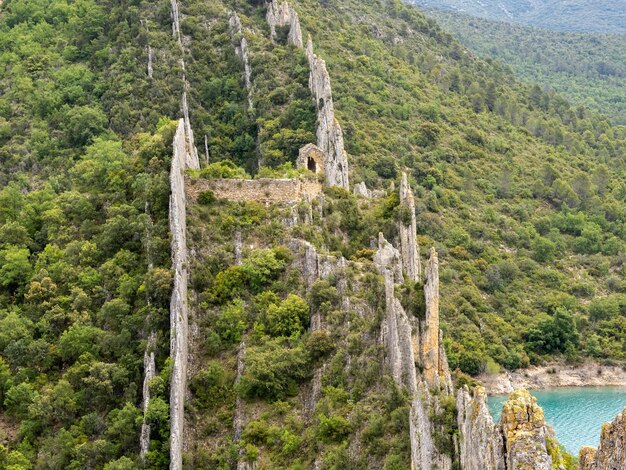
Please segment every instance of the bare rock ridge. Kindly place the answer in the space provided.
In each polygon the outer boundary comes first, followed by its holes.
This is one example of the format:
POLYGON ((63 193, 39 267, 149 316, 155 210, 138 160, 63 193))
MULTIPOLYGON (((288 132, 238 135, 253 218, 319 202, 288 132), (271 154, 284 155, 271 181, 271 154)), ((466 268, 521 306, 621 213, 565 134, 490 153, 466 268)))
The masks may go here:
MULTIPOLYGON (((341 127, 335 117, 330 78, 324 60, 314 54, 312 41, 309 36, 305 51, 310 70, 309 85, 317 110, 317 145, 324 154, 324 169, 329 186, 338 186, 349 190, 348 164, 347 155, 344 147, 343 134, 341 127)), ((272 39, 276 39, 276 27, 289 26, 288 42, 301 49, 303 48, 303 39, 302 31, 297 13, 286 1, 281 3, 274 0, 267 4, 267 11, 266 18, 270 28, 272 39)))
POLYGON ((579 466, 580 470, 620 470, 626 468, 626 407, 612 422, 603 424, 602 428, 600 444, 598 448, 584 447, 580 450, 579 459, 579 466))
MULTIPOLYGON (((474 394, 470 397, 469 390, 465 387, 457 392, 457 417, 460 434, 459 451, 462 470, 540 470, 563 469, 563 459, 552 430, 545 422, 543 412, 529 392, 523 389, 513 392, 504 404, 499 425, 495 425, 486 405, 485 392, 481 386, 474 389, 474 394)), ((601 467, 615 469, 624 467, 601 467)))
POLYGON ((306 54, 310 69, 309 84, 317 109, 317 144, 326 156, 325 169, 328 185, 337 186, 349 189, 348 166, 347 155, 344 147, 343 134, 340 124, 335 117, 330 78, 324 60, 314 55, 312 41, 309 36, 306 48, 306 54))
POLYGON ((439 342, 439 286, 438 255, 435 249, 431 248, 429 251, 429 257, 426 265, 424 290, 426 311, 425 314, 425 320, 421 325, 421 348, 420 352, 424 376, 427 384, 431 387, 437 385, 441 370, 439 358, 440 353, 439 342))
POLYGON ((303 48, 303 43, 302 32, 297 12, 286 1, 281 3, 274 1, 267 3, 267 11, 266 18, 270 27, 271 39, 275 41, 276 35, 276 27, 282 27, 289 26, 288 41, 291 44, 301 49, 303 48))
MULTIPOLYGON (((392 375, 398 385, 406 386, 411 396, 410 423, 411 460, 413 469, 426 468, 450 469, 452 465, 450 456, 440 453, 435 445, 433 436, 435 429, 430 417, 430 410, 439 408, 438 397, 431 396, 425 375, 419 373, 416 367, 418 365, 424 368, 420 346, 425 340, 420 333, 420 327, 415 317, 409 317, 395 294, 395 285, 403 281, 403 272, 402 257, 399 251, 395 248, 380 233, 378 244, 378 250, 373 261, 384 279, 385 285, 386 314, 383 326, 383 339, 387 352, 387 356, 392 375)), ((437 301, 433 301, 432 308, 438 308, 438 263, 431 259, 428 264, 432 267, 430 274, 437 282, 430 282, 432 293, 437 295, 437 301)), ((438 368, 433 368, 434 383, 440 384, 438 368)), ((438 323, 423 329, 430 331, 439 331, 438 323)), ((443 388, 442 395, 447 396, 451 386, 443 388)), ((438 322, 438 313, 429 318, 438 322)), ((439 349, 437 340, 435 354, 438 358, 439 349)), ((449 380, 449 373, 447 378, 442 376, 441 381, 449 380)), ((431 256, 437 256, 433 248, 431 256)))
POLYGON ((153 330, 149 335, 144 356, 144 378, 142 392, 143 399, 142 404, 143 419, 140 437, 140 458, 144 458, 149 449, 150 433, 150 426, 147 421, 146 416, 150 401, 150 383, 156 373, 155 356, 156 338, 156 334, 153 330))
POLYGON ((253 110, 251 75, 251 69, 249 61, 249 54, 247 41, 243 33, 243 29, 240 18, 234 10, 229 19, 229 23, 231 34, 235 38, 240 37, 239 46, 235 46, 235 52, 242 62, 244 70, 244 82, 247 93, 248 109, 253 110))
MULTIPOLYGON (((408 278, 413 281, 421 281, 421 271, 420 250, 416 238, 416 222, 414 197, 408 182, 407 174, 403 172, 401 182, 399 195, 401 207, 403 208, 402 220, 398 221, 398 227, 400 242, 400 249, 402 257, 403 267, 408 278)), ((366 190, 364 183, 361 183, 366 190)))
POLYGON ((459 432, 459 451, 461 468, 465 470, 506 470, 503 439, 499 429, 494 423, 491 415, 487 407, 485 391, 482 387, 477 387, 472 398, 465 386, 457 392, 457 415, 459 432))
POLYGON ((548 452, 548 439, 553 438, 552 431, 546 426, 543 411, 537 404, 535 399, 527 390, 519 390, 512 393, 503 407, 500 423, 501 431, 504 439, 506 468, 513 470, 550 470, 552 466, 552 459, 548 452))
POLYGON ((173 362, 170 390, 170 469, 175 470, 182 469, 182 459, 184 416, 188 352, 188 254, 186 234, 186 206, 184 173, 192 159, 189 154, 188 138, 185 134, 186 130, 184 119, 180 119, 173 143, 173 154, 170 175, 170 207, 169 211, 171 240, 172 266, 174 273, 174 280, 170 306, 170 356, 173 362))

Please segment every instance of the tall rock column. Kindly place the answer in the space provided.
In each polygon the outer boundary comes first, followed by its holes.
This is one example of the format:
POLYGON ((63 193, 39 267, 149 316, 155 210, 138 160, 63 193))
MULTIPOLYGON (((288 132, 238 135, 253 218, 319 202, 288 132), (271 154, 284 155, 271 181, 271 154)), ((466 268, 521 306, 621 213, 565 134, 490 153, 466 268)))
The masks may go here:
POLYGON ((233 36, 238 35, 241 37, 239 45, 234 49, 237 55, 243 63, 244 73, 244 83, 247 93, 248 108, 251 112, 253 108, 251 76, 251 69, 249 61, 249 55, 247 41, 243 33, 241 21, 237 13, 233 11, 229 19, 229 24, 231 33, 233 36))
POLYGON ((506 470, 503 442, 503 437, 498 427, 494 424, 493 419, 487 407, 484 388, 477 387, 472 398, 466 386, 458 390, 457 401, 457 417, 459 432, 459 449, 461 468, 465 470, 506 470))
POLYGON ((439 358, 439 271, 438 255, 435 248, 429 249, 429 258, 426 265, 424 290, 426 310, 425 319, 421 326, 421 340, 420 345, 421 349, 420 354, 424 377, 428 385, 432 387, 439 384, 438 378, 440 369, 439 358))
POLYGON ((604 424, 602 428, 600 444, 598 448, 584 447, 580 450, 579 463, 580 470, 614 470, 626 468, 626 407, 616 418, 613 422, 604 424))
POLYGON ((340 125, 335 117, 330 78, 326 66, 325 61, 314 54, 312 41, 309 36, 306 49, 306 54, 310 69, 309 84, 317 109, 317 145, 323 152, 325 156, 324 167, 327 181, 330 186, 338 186, 349 190, 348 165, 347 155, 344 146, 343 133, 340 125))
POLYGON ((537 404, 535 399, 527 390, 517 390, 511 394, 503 406, 500 424, 504 441, 506 470, 551 470, 553 462, 548 450, 547 438, 552 438, 552 431, 546 426, 543 411, 537 404))
POLYGON ((293 45, 301 49, 303 48, 303 43, 302 32, 297 12, 285 1, 279 4, 275 1, 271 1, 267 5, 266 19, 270 27, 271 39, 274 41, 276 37, 276 27, 280 27, 289 26, 288 43, 293 45))
POLYGON ((171 241, 172 268, 174 272, 174 280, 170 306, 170 356, 173 361, 170 389, 170 469, 177 470, 182 469, 182 459, 184 416, 188 353, 188 253, 186 235, 186 207, 184 174, 190 160, 189 148, 184 119, 180 119, 173 143, 173 155, 170 176, 170 206, 169 210, 171 241))
POLYGON ((400 249, 402 257, 403 269, 409 279, 413 281, 421 281, 421 271, 420 250, 417 241, 416 230, 415 206, 413 193, 408 182, 407 174, 403 172, 402 177, 399 194, 400 200, 400 205, 403 210, 401 215, 401 219, 398 223, 398 227, 400 242, 400 249))

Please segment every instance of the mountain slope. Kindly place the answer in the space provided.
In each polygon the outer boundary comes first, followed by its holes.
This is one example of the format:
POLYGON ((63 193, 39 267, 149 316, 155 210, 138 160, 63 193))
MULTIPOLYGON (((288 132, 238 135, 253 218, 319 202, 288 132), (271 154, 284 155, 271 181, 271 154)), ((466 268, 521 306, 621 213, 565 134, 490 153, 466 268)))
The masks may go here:
MULTIPOLYGON (((294 209, 218 200, 207 191, 189 211, 191 295, 198 335, 191 338, 187 419, 188 465, 226 467, 244 455, 277 466, 318 460, 331 469, 349 466, 405 468, 412 457, 408 417, 418 392, 389 377, 389 359, 381 343, 384 288, 373 261, 372 241, 398 237, 398 222, 412 219, 389 186, 406 170, 414 193, 418 240, 422 247, 436 246, 441 262, 441 313, 446 353, 458 381, 472 383, 464 373, 518 367, 555 357, 624 359, 624 283, 622 279, 625 222, 624 129, 589 111, 572 107, 560 97, 517 83, 509 72, 475 57, 423 15, 399 2, 339 0, 322 4, 311 1, 294 3, 304 29, 313 34, 315 53, 325 60, 332 82, 336 116, 344 131, 353 183, 364 183, 381 197, 368 203, 339 188, 327 188, 309 226, 292 225, 294 209), (277 241, 291 234, 310 243, 326 259, 351 261, 343 287, 332 273, 309 293, 302 270, 290 264, 295 257, 277 241), (240 449, 233 441, 234 411, 243 399, 251 412, 242 431, 249 446, 240 449), (326 315, 328 335, 308 330, 311 305, 326 315), (314 425, 301 419, 302 402, 310 395, 318 397, 314 425), (250 339, 247 366, 237 378, 242 335, 250 339), (235 256, 236 228, 247 242, 235 256), (343 308, 340 288, 355 298, 343 308)), ((171 3, 140 2, 132 5, 83 2, 10 0, 1 5, 0 38, 5 67, 0 102, 0 274, 0 429, 10 429, 0 451, 1 464, 27 468, 166 468, 169 464, 170 296, 173 277, 169 246, 167 181, 175 129, 186 92, 191 122, 204 169, 188 178, 292 175, 300 146, 315 139, 315 107, 308 91, 305 52, 286 43, 282 28, 272 42, 264 5, 196 1, 180 2, 180 42, 172 36, 171 3), (239 13, 250 52, 253 110, 249 108, 243 65, 235 50, 242 38, 228 29, 233 7, 239 13), (143 359, 154 351, 156 375, 145 385, 152 398, 143 413, 143 359), (139 458, 142 423, 149 426, 147 453, 139 458)), ((437 405, 422 410, 422 423, 432 423, 432 453, 454 462, 455 403, 445 386, 426 391, 437 405)), ((424 307, 421 284, 407 282, 397 287, 404 309, 421 321, 424 307)), ((306 204, 294 208, 297 218, 308 215, 306 204)))
POLYGON ((623 36, 585 33, 563 33, 498 22, 439 10, 428 10, 428 15, 436 19, 441 26, 482 57, 491 57, 509 65, 517 76, 531 84, 536 83, 545 89, 553 89, 573 103, 593 109, 610 117, 613 122, 623 124, 626 120, 626 92, 624 86, 626 51, 623 36))
POLYGON ((495 20, 531 25, 542 28, 560 31, 594 32, 599 33, 625 33, 626 29, 624 25, 626 7, 626 3, 622 0, 613 1, 609 0, 569 0, 565 1, 551 0, 541 0, 537 1, 527 0, 518 1, 512 0, 503 0, 496 2, 484 2, 477 0, 445 0, 441 1, 419 0, 413 0, 413 3, 426 7, 444 9, 495 20))

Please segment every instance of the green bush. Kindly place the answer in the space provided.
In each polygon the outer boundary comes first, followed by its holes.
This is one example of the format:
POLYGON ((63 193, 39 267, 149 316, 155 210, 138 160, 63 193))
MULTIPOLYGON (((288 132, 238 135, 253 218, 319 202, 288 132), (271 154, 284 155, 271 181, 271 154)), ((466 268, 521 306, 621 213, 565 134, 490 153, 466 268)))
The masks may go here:
POLYGON ((309 321, 309 306, 305 300, 293 294, 289 294, 289 296, 279 304, 270 304, 266 312, 267 330, 272 336, 280 336, 298 338, 304 330, 308 327, 309 321))
POLYGON ((296 393, 298 383, 309 376, 309 368, 306 355, 301 345, 293 347, 286 346, 281 339, 274 339, 262 345, 248 348, 246 352, 246 366, 239 387, 241 394, 248 399, 259 398, 270 400, 276 400, 283 399, 296 393))

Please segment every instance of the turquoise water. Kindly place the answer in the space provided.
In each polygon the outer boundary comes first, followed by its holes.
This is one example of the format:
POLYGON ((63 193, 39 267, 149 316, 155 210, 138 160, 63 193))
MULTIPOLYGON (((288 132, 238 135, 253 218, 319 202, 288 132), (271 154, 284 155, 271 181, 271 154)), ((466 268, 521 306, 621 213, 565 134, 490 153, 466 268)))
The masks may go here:
MULTIPOLYGON (((597 447, 600 438, 601 426, 604 422, 612 421, 626 405, 626 387, 574 387, 572 388, 559 388, 530 391, 537 399, 538 404, 543 408, 546 420, 553 428, 560 443, 565 447, 567 451, 577 456, 580 447, 587 445, 597 447)), ((494 417, 494 421, 498 422, 503 404, 507 400, 507 395, 488 397, 488 407, 494 417)))

